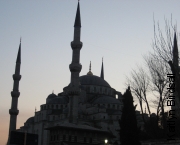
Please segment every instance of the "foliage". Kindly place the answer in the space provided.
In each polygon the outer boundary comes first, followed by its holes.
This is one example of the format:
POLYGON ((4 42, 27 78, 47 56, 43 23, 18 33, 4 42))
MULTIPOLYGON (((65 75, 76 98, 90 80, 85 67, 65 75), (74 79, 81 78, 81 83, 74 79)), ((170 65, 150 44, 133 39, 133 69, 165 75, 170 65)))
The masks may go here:
POLYGON ((124 106, 122 112, 122 114, 120 122, 120 139, 121 145, 140 145, 141 143, 139 141, 139 135, 138 137, 139 131, 137 125, 136 114, 135 110, 135 106, 133 104, 133 98, 130 89, 130 87, 128 87, 128 88, 124 94, 123 97, 123 102, 124 106))

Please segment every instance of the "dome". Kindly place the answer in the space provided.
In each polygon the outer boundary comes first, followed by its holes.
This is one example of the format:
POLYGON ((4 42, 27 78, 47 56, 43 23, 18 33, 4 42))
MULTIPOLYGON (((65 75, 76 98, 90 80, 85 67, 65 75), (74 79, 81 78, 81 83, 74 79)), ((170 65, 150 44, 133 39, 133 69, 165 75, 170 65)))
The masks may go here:
POLYGON ((57 97, 53 92, 52 94, 48 95, 48 97, 46 99, 46 103, 47 103, 53 99, 57 97))
POLYGON ((80 77, 80 81, 81 85, 95 85, 99 86, 110 87, 110 85, 103 79, 97 76, 93 75, 85 75, 80 77))
POLYGON ((64 96, 56 96, 56 98, 54 98, 48 101, 47 104, 67 104, 68 102, 68 98, 64 96))
POLYGON ((51 99, 57 97, 53 92, 52 94, 48 95, 47 99, 51 99))
POLYGON ((27 119, 26 123, 33 123, 34 121, 34 117, 31 117, 27 119))
POLYGON ((112 97, 107 96, 104 96, 100 97, 96 99, 91 103, 95 104, 120 104, 120 101, 119 100, 112 97))

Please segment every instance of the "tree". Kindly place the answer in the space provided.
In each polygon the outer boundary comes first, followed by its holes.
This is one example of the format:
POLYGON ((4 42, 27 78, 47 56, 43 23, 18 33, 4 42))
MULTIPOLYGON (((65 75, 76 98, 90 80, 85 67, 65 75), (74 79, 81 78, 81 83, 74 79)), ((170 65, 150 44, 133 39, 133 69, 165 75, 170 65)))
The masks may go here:
POLYGON ((121 145, 141 145, 138 134, 139 134, 139 130, 138 130, 136 117, 135 106, 133 104, 133 99, 130 88, 129 86, 128 88, 124 94, 123 97, 123 103, 124 105, 122 110, 122 114, 120 122, 120 139, 121 145))
POLYGON ((142 107, 143 102, 145 102, 148 110, 149 116, 151 113, 149 105, 147 98, 147 93, 149 85, 149 77, 145 71, 142 67, 137 67, 137 70, 133 70, 131 71, 131 75, 129 79, 127 76, 127 85, 130 85, 131 87, 132 92, 138 99, 140 106, 142 114, 142 117, 145 124, 145 122, 143 110, 143 105, 142 107))
MULTIPOLYGON (((166 97, 167 89, 166 89, 168 81, 167 78, 167 74, 170 73, 169 66, 167 66, 167 63, 156 57, 152 54, 151 54, 148 56, 144 57, 148 67, 151 77, 151 90, 156 93, 159 100, 157 108, 157 118, 160 110, 161 108, 162 115, 162 119, 163 117, 161 124, 164 129, 166 128, 166 121, 164 111, 164 103, 166 99, 166 97)), ((157 120, 158 122, 158 119, 157 120)))
POLYGON ((176 88, 175 87, 176 91, 175 97, 176 95, 176 109, 180 110, 180 78, 179 61, 180 61, 179 56, 177 40, 177 38, 176 34, 178 34, 177 32, 177 28, 176 24, 174 27, 172 24, 172 19, 171 22, 171 26, 169 22, 170 21, 165 20, 165 35, 163 35, 162 31, 160 28, 159 23, 158 25, 157 23, 158 27, 156 31, 155 22, 154 23, 154 37, 153 46, 152 44, 154 51, 154 56, 161 59, 168 64, 170 68, 172 73, 175 74, 176 80, 175 84, 176 88), (173 37, 174 34, 174 39, 173 37))

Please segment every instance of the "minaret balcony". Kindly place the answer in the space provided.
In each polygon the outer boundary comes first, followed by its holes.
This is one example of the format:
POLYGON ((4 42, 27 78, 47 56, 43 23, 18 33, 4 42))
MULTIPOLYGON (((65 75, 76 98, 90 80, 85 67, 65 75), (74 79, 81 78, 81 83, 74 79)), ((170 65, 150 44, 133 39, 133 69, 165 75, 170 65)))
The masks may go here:
POLYGON ((18 91, 12 91, 11 94, 12 97, 19 97, 20 96, 20 92, 18 91))
POLYGON ((70 71, 73 72, 80 72, 82 68, 82 65, 78 63, 71 63, 69 66, 70 71))
POLYGON ((9 109, 9 114, 12 115, 18 115, 19 114, 19 110, 15 109, 9 109))
POLYGON ((72 49, 81 49, 83 44, 82 42, 74 43, 76 42, 72 41, 71 44, 72 49))
POLYGON ((20 80, 21 79, 21 75, 14 74, 13 76, 13 80, 20 80))

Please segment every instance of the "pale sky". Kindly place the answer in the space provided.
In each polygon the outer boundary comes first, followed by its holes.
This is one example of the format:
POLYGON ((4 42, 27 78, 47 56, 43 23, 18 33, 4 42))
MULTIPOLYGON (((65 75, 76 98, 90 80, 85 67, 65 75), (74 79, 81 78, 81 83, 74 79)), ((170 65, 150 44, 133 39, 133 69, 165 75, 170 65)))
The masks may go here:
MULTIPOLYGON (((20 82, 20 94, 18 106, 19 110, 19 114, 17 118, 17 128, 23 125, 28 118, 34 115, 35 106, 39 110, 40 105, 45 103, 47 97, 54 90, 55 95, 60 93, 65 86, 69 84, 70 80, 70 76, 69 65, 72 59, 72 50, 69 43, 73 40, 74 23, 77 6, 77 0, 41 0, 37 1, 33 0, 29 1, 17 0, 7 0, 5 1, 0 1, 0 66, 1 69, 0 74, 0 145, 5 145, 7 139, 10 117, 8 112, 11 106, 11 97, 10 93, 13 87, 13 81, 12 76, 14 73, 17 54, 19 45, 20 37, 22 37, 22 48, 21 71, 22 78, 20 82)), ((93 74, 98 76, 100 75, 102 56, 104 59, 104 71, 105 80, 114 88, 118 91, 124 93, 125 89, 125 76, 129 74, 132 68, 135 68, 136 64, 143 64, 143 60, 142 55, 147 53, 153 50, 151 46, 153 37, 153 14, 156 21, 158 20, 163 31, 164 27, 164 18, 171 19, 171 13, 173 18, 173 23, 179 26, 180 22, 180 12, 179 8, 180 4, 180 0, 102 0, 80 0, 81 22, 81 41, 84 43, 80 53, 80 61, 82 65, 82 69, 79 75, 84 75, 88 72, 90 60, 91 61, 93 74)))

